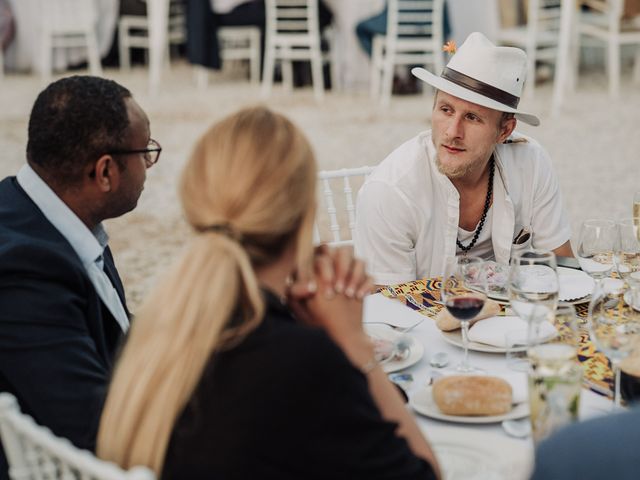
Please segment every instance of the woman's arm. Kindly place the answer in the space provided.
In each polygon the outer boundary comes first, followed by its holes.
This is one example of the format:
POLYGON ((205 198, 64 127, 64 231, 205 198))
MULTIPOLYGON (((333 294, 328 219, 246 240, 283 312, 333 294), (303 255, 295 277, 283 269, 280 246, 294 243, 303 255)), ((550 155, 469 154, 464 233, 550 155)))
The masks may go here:
MULTIPOLYGON (((399 424, 397 434, 405 439, 414 454, 430 463, 439 479, 440 473, 435 456, 427 441, 418 427, 414 419, 407 409, 401 396, 380 366, 375 362, 373 346, 362 327, 362 300, 355 298, 349 298, 342 294, 326 295, 319 293, 301 302, 293 302, 292 308, 301 314, 301 318, 307 318, 314 324, 325 329, 336 344, 340 347, 352 364, 367 376, 370 394, 385 420, 399 424)), ((329 258, 320 258, 316 260, 316 269, 323 269, 322 262, 330 262, 329 258)), ((326 292, 321 277, 315 277, 319 284, 318 292, 326 292)))

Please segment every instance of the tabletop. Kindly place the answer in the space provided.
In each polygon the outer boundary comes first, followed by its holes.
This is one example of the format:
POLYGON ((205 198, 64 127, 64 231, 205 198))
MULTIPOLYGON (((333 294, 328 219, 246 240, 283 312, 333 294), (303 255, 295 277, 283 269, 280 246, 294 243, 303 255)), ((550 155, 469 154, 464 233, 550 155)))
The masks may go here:
MULTIPOLYGON (((585 387, 604 395, 611 395, 613 390, 613 375, 609 361, 606 356, 597 350, 591 341, 585 323, 580 324, 580 346, 577 357, 583 366, 585 387)), ((423 315, 434 317, 443 306, 439 303, 440 295, 440 278, 435 278, 414 281, 392 287, 388 287, 381 292, 384 296, 396 299, 411 309, 423 315)), ((588 312, 588 302, 575 304, 577 316, 585 320, 588 312)))
MULTIPOLYGON (((477 478, 498 478, 521 479, 528 478, 533 457, 533 444, 530 438, 518 439, 507 436, 499 423, 479 424, 452 423, 433 419, 416 414, 417 421, 434 448, 448 479, 467 478, 468 473, 474 469, 474 464, 468 464, 466 472, 461 462, 479 462, 478 454, 492 453, 501 464, 488 474, 477 478), (456 444, 460 447, 460 451, 455 451, 456 444)), ((421 320, 420 324, 411 330, 410 334, 424 346, 424 354, 419 361, 401 372, 410 374, 413 379, 406 389, 410 398, 425 390, 431 378, 440 371, 429 366, 429 359, 435 352, 446 352, 449 357, 449 364, 454 366, 462 357, 462 349, 446 342, 443 338, 432 317, 440 306, 434 303, 438 298, 439 281, 435 280, 422 280, 394 287, 395 299, 386 298, 392 294, 388 291, 369 296, 365 301, 364 322, 388 322, 400 326, 410 326, 421 320)), ((580 404, 580 419, 609 413, 612 403, 606 396, 600 395, 587 388, 582 388, 580 404)), ((504 354, 486 353, 470 351, 470 362, 491 374, 500 375, 514 375, 507 367, 504 354)))

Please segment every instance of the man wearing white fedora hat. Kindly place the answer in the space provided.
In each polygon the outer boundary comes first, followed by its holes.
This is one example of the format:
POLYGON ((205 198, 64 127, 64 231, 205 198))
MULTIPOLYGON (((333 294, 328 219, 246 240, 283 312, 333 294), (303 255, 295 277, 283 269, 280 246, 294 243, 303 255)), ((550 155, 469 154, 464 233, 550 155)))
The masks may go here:
POLYGON ((366 260, 370 274, 378 285, 390 285, 443 274, 445 257, 463 254, 475 255, 507 264, 513 250, 531 247, 549 249, 562 256, 573 256, 569 241, 571 232, 556 178, 548 155, 536 141, 514 131, 518 120, 537 127, 540 119, 517 108, 525 79, 526 54, 518 48, 494 46, 482 33, 471 34, 452 57, 439 77, 422 68, 413 68, 412 74, 436 88, 431 130, 421 133, 396 149, 380 164, 367 180, 358 195, 355 240, 356 254, 366 260))

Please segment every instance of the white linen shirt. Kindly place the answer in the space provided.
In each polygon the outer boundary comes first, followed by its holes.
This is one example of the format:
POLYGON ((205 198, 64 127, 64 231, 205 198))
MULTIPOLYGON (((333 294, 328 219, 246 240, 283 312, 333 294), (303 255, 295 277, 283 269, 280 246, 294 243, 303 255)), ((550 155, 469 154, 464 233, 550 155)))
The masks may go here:
MULTIPOLYGON (((429 130, 418 135, 394 150, 371 174, 358 194, 355 237, 355 254, 366 261, 368 272, 376 284, 391 285, 444 274, 445 257, 456 255, 456 243, 459 219, 459 193, 449 179, 438 171, 435 160, 436 152, 429 130)), ((564 209, 557 179, 552 169, 549 156, 535 140, 515 132, 509 140, 521 138, 527 141, 497 145, 494 154, 496 165, 493 189, 492 219, 483 228, 490 228, 494 259, 499 263, 507 264, 510 260, 513 239, 525 227, 532 231, 532 246, 536 248, 556 249, 570 239, 571 233, 567 215, 564 209)))
POLYGON ((18 182, 25 192, 42 212, 47 219, 62 235, 69 243, 80 259, 86 271, 88 276, 100 298, 118 323, 125 334, 129 328, 129 320, 123 305, 111 281, 103 269, 104 264, 103 253, 108 241, 108 236, 101 223, 92 232, 37 174, 27 163, 21 168, 16 177, 18 182))

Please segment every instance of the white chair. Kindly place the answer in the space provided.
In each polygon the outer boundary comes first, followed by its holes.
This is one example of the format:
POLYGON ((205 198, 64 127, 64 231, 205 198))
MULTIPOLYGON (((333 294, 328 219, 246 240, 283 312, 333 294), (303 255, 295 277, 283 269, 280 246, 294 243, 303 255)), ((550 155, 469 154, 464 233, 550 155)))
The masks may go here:
POLYGON ((281 61, 283 82, 287 90, 291 90, 293 83, 292 60, 305 60, 311 62, 312 78, 315 98, 319 102, 323 100, 324 92, 324 83, 322 69, 322 59, 317 0, 266 0, 265 4, 266 12, 265 57, 262 85, 262 94, 265 98, 269 96, 272 88, 276 62, 281 61))
POLYGON ((250 68, 250 78, 252 83, 259 83, 260 79, 260 65, 261 45, 260 28, 253 26, 227 26, 218 29, 218 35, 220 42, 220 55, 223 62, 227 61, 248 60, 250 68))
POLYGON ((327 237, 320 234, 321 230, 330 230, 328 245, 335 246, 353 245, 355 226, 355 206, 354 195, 375 167, 364 166, 357 168, 328 171, 322 171, 318 173, 318 180, 320 184, 320 193, 323 199, 319 202, 319 206, 314 225, 314 242, 319 243, 327 237), (338 192, 342 194, 342 198, 337 198, 338 192))
POLYGON ((376 35, 373 40, 372 47, 372 58, 370 88, 372 98, 380 100, 383 105, 388 105, 391 97, 394 71, 396 65, 420 65, 426 68, 429 64, 435 73, 439 74, 444 67, 443 49, 443 20, 444 0, 389 0, 388 7, 386 35, 376 35))
MULTIPOLYGON (((131 69, 130 50, 133 48, 149 50, 149 21, 147 16, 139 15, 124 15, 120 17, 118 31, 119 54, 120 60, 120 68, 126 70, 131 69)), ((168 33, 167 38, 168 44, 164 53, 167 59, 169 58, 169 45, 181 45, 186 42, 186 22, 183 2, 172 1, 169 5, 168 33)))
MULTIPOLYGON (((606 62, 609 86, 609 92, 612 97, 618 97, 620 88, 620 51, 622 45, 637 45, 633 78, 636 83, 640 82, 640 16, 633 19, 624 19, 624 0, 583 0, 583 3, 592 9, 588 12, 582 12, 577 16, 574 43, 578 49, 584 37, 601 42, 606 48, 606 62)), ((574 54, 574 72, 578 67, 578 55, 574 54)), ((573 78, 578 78, 576 73, 573 78)))
POLYGON ((40 5, 42 13, 41 36, 41 69, 44 81, 49 82, 52 74, 53 64, 53 49, 58 48, 83 47, 87 49, 89 67, 92 75, 102 75, 102 71, 96 33, 97 23, 97 15, 94 2, 85 0, 41 0, 40 5))
MULTIPOLYGON (((258 84, 260 80, 261 33, 259 28, 254 26, 227 26, 218 28, 217 32, 219 41, 220 57, 223 63, 223 68, 225 63, 232 61, 241 61, 248 60, 250 72, 250 79, 252 83, 258 84)), ((197 83, 200 88, 205 88, 208 82, 209 70, 203 66, 198 66, 196 72, 197 83)))
POLYGON ((0 393, 0 433, 4 450, 9 464, 9 477, 13 480, 81 480, 155 480, 155 475, 145 467, 135 467, 128 471, 124 471, 114 464, 100 460, 88 451, 76 448, 68 440, 54 436, 47 428, 37 425, 31 417, 21 412, 15 397, 8 393, 0 393))
POLYGON ((531 99, 534 95, 537 63, 543 61, 555 64, 557 57, 557 50, 559 39, 562 0, 528 0, 527 19, 526 25, 520 25, 507 28, 499 28, 496 33, 496 43, 521 48, 527 53, 527 77, 524 94, 531 99))

